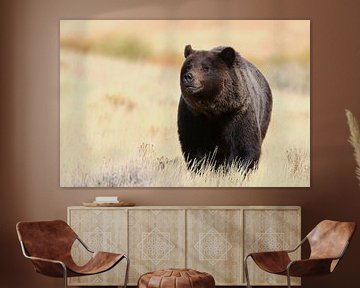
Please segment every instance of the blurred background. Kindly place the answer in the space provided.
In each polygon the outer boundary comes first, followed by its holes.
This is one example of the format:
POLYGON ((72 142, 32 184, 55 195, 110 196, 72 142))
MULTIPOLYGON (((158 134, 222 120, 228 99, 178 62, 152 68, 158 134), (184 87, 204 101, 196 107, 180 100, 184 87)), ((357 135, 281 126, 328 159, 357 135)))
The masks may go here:
POLYGON ((309 186, 310 180, 310 20, 263 20, 257 21, 229 20, 60 20, 60 180, 63 187, 92 186, 139 187, 180 186, 247 186, 258 187, 281 186, 309 186), (245 181, 234 173, 229 175, 217 174, 210 170, 202 175, 193 175, 187 171, 183 161, 177 134, 177 105, 180 97, 179 74, 184 59, 183 51, 186 44, 191 44, 194 49, 209 50, 217 46, 232 46, 244 57, 257 66, 267 79, 273 92, 274 104, 271 124, 263 145, 263 151, 258 171, 245 181))

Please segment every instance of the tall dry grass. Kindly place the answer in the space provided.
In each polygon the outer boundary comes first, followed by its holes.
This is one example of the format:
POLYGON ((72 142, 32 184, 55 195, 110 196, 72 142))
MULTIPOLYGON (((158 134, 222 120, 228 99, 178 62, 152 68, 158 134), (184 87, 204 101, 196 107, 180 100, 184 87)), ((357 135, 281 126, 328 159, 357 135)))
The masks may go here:
POLYGON ((291 95, 285 90, 274 90, 274 105, 272 119, 264 142, 258 170, 244 177, 242 172, 236 165, 216 172, 211 165, 204 165, 200 173, 195 173, 187 169, 181 153, 177 132, 177 105, 180 95, 178 79, 178 70, 139 62, 135 63, 124 60, 116 60, 100 56, 79 54, 62 50, 61 57, 62 66, 61 83, 61 186, 120 187, 200 187, 289 187, 310 186, 310 131, 309 98, 301 95, 291 95))
POLYGON ((353 146, 354 152, 354 157, 357 164, 357 167, 355 171, 356 176, 359 181, 359 186, 360 184, 360 131, 359 126, 357 120, 353 114, 348 110, 346 110, 346 115, 350 132, 349 143, 353 146))

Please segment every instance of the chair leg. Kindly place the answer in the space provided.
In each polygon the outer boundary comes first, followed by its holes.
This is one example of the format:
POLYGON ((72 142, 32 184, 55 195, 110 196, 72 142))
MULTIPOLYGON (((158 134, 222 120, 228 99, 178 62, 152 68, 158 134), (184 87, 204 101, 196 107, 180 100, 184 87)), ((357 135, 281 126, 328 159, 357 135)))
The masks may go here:
POLYGON ((64 287, 67 288, 68 287, 67 282, 67 270, 65 265, 63 263, 62 266, 64 271, 63 276, 64 274, 64 287))
POLYGON ((126 270, 125 275, 124 284, 123 288, 127 288, 127 284, 128 280, 129 268, 130 260, 125 254, 124 258, 126 259, 126 270))
POLYGON ((247 260, 250 255, 247 255, 244 259, 244 270, 245 276, 247 287, 247 288, 251 288, 249 277, 247 262, 247 260))
POLYGON ((287 269, 287 280, 288 288, 291 288, 291 281, 289 269, 287 269))

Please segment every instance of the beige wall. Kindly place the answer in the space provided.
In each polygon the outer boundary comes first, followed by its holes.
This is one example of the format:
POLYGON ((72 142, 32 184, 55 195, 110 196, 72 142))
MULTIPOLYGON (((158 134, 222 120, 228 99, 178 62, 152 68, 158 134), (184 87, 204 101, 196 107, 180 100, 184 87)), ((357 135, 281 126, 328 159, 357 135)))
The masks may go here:
MULTIPOLYGON (((66 219, 66 206, 79 204, 98 195, 115 194, 125 200, 135 201, 139 205, 302 205, 303 235, 316 223, 324 218, 360 221, 360 189, 354 177, 354 161, 351 147, 347 141, 348 131, 343 108, 350 108, 360 119, 360 41, 359 32, 360 22, 358 1, 259 1, 176 1, 184 3, 175 5, 168 1, 110 1, 74 1, 31 0, 25 1, 3 0, 0 4, 0 39, 1 61, 0 86, 1 168, 0 181, 2 213, 0 223, 0 283, 1 287, 63 287, 59 279, 49 279, 33 273, 31 265, 22 258, 15 232, 15 223, 20 220, 31 220, 61 218, 66 219), (59 189, 59 19, 76 18, 100 18, 150 19, 169 18, 188 19, 192 18, 245 19, 311 19, 312 86, 311 90, 312 154, 311 189, 292 188, 270 189, 173 189, 59 189)), ((357 287, 358 259, 360 255, 360 237, 356 234, 347 255, 334 275, 329 277, 304 279, 303 287, 344 287, 357 287)))

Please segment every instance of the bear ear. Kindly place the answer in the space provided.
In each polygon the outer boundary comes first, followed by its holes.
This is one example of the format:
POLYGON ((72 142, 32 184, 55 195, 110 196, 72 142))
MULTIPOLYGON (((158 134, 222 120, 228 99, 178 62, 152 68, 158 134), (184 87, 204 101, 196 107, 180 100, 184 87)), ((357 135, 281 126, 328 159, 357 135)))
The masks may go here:
POLYGON ((184 50, 184 54, 185 58, 186 58, 194 52, 194 51, 191 46, 192 45, 186 45, 184 50))
POLYGON ((231 66, 233 63, 235 59, 236 55, 235 50, 231 47, 225 47, 219 54, 220 57, 224 60, 227 65, 231 66))

